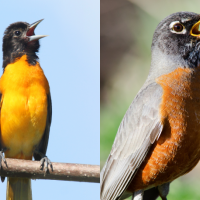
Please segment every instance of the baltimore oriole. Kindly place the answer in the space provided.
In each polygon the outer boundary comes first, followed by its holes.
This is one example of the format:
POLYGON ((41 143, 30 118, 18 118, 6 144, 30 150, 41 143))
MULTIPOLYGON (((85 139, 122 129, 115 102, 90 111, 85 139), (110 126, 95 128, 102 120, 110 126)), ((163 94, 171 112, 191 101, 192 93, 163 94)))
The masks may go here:
MULTIPOLYGON (((48 165, 52 166, 51 162, 46 156, 52 113, 52 108, 49 84, 39 63, 37 53, 39 49, 39 39, 45 37, 45 35, 35 35, 34 31, 36 27, 42 20, 40 20, 30 25, 30 24, 23 22, 13 23, 5 30, 3 40, 3 74, 0 80, 0 97, 1 101, 0 108, 0 126, 1 130, 0 147, 0 156, 6 163, 5 158, 13 158, 31 160, 33 156, 37 160, 41 160, 42 166, 43 168, 45 165, 45 172, 47 171, 48 165), (3 151, 5 155, 4 159, 3 155, 3 151)), ((7 178, 7 200, 32 200, 31 187, 31 180, 24 178, 7 178)))

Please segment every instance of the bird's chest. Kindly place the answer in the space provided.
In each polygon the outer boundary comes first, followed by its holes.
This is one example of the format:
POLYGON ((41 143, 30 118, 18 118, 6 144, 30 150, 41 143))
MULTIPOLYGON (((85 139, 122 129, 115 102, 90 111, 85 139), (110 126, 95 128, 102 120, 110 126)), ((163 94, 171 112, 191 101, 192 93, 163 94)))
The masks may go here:
MULTIPOLYGON (((22 64, 23 68, 16 66, 17 70, 13 70, 9 68, 4 73, 0 81, 0 90, 2 95, 1 106, 1 145, 8 149, 5 153, 6 157, 21 158, 27 159, 31 159, 33 151, 35 147, 40 141, 42 137, 46 125, 47 109, 47 92, 44 84, 42 78, 46 80, 43 74, 38 74, 42 70, 37 71, 30 71, 29 66, 25 67, 22 64)), ((37 68, 33 69, 37 70, 37 68)))
POLYGON ((180 68, 167 75, 164 75, 156 81, 161 85, 163 89, 163 93, 162 100, 160 107, 160 112, 161 120, 164 125, 164 128, 158 141, 153 146, 154 150, 151 158, 154 164, 156 160, 160 162, 156 166, 155 176, 158 176, 157 182, 168 179, 170 181, 186 173, 192 169, 198 162, 200 158, 200 89, 200 74, 199 70, 194 71, 190 69, 184 69, 180 68))
POLYGON ((130 185, 135 190, 160 185, 166 182, 169 182, 191 170, 198 162, 200 158, 200 86, 200 73, 192 74, 190 69, 177 69, 177 70, 168 75, 164 75, 157 79, 157 83, 161 85, 163 89, 163 93, 161 103, 159 107, 161 120, 164 126, 163 130, 158 140, 151 147, 143 163, 140 167, 134 179, 134 184, 130 185))
POLYGON ((166 127, 163 131, 163 133, 160 139, 160 143, 164 142, 168 142, 167 146, 171 147, 171 152, 175 155, 171 156, 175 159, 179 162, 179 156, 180 156, 180 165, 183 164, 188 165, 188 168, 192 167, 197 160, 199 160, 200 156, 200 98, 200 72, 198 71, 195 72, 188 69, 179 69, 169 75, 165 75, 158 80, 163 88, 163 94, 162 101, 160 109, 162 120, 166 127), (169 131, 165 131, 166 128, 169 131), (179 154, 183 154, 181 157, 179 154))

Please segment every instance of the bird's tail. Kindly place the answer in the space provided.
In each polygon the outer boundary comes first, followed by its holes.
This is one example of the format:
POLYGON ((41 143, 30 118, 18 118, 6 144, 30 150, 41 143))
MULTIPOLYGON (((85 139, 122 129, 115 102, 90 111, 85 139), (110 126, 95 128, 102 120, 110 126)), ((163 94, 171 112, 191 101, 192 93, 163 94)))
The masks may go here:
POLYGON ((7 178, 7 189, 6 200, 32 200, 31 180, 32 179, 22 178, 13 178, 9 177, 11 178, 7 178))

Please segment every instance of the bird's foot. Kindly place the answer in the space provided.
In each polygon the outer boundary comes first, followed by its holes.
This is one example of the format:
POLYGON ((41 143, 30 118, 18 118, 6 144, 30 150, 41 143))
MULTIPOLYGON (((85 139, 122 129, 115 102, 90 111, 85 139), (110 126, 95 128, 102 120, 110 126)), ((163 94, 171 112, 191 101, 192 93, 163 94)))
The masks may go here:
POLYGON ((0 170, 2 167, 2 159, 5 164, 7 168, 8 167, 7 164, 4 154, 4 152, 8 149, 6 148, 2 148, 2 150, 0 152, 0 170))
MULTIPOLYGON (((8 166, 5 158, 4 153, 7 149, 8 148, 2 148, 2 150, 0 152, 0 170, 2 167, 2 159, 8 169, 8 166)), ((1 181, 4 182, 5 178, 6 177, 1 176, 1 181)))
POLYGON ((50 165, 50 167, 53 172, 53 166, 50 160, 47 156, 36 149, 34 152, 34 154, 38 155, 38 158, 36 159, 36 157, 35 156, 35 160, 39 160, 40 160, 41 165, 40 163, 40 169, 43 170, 43 168, 45 173, 44 175, 48 172, 48 168, 50 165))
POLYGON ((46 174, 48 170, 48 166, 50 166, 50 167, 53 172, 53 166, 49 158, 45 155, 44 155, 40 161, 41 163, 40 167, 42 167, 39 169, 43 170, 44 168, 45 174, 46 174))

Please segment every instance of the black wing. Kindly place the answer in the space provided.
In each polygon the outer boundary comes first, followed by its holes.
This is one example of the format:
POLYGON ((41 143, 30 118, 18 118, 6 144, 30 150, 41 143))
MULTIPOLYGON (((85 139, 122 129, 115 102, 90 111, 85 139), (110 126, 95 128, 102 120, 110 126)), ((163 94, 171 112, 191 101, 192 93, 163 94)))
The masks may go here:
MULTIPOLYGON (((1 113, 2 103, 2 94, 0 92, 0 115, 1 117, 1 113)), ((1 136, 0 138, 0 151, 2 151, 1 136)), ((0 121, 0 136, 1 134, 1 119, 0 121)), ((1 162, 0 165, 1 167, 1 162)))
POLYGON ((52 116, 52 105, 50 92, 47 96, 47 114, 46 125, 44 133, 42 138, 39 144, 36 148, 36 152, 35 150, 33 157, 34 155, 35 160, 41 160, 42 156, 42 155, 46 155, 47 148, 49 137, 50 128, 52 116))

